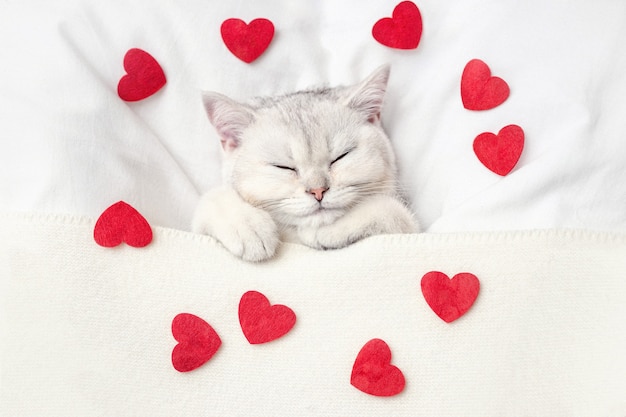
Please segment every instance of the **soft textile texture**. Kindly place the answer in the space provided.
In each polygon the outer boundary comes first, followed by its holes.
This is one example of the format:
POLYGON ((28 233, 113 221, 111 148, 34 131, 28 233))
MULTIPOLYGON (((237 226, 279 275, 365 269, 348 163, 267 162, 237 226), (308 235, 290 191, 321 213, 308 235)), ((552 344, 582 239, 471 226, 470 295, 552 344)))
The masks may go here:
POLYGON ((457 274, 451 278, 444 273, 437 271, 431 271, 423 276, 421 283, 421 287, 422 293, 426 301, 433 311, 444 321, 449 323, 463 316, 471 307, 474 303, 479 293, 480 287, 480 281, 474 274, 465 272, 457 274))
POLYGON ((392 17, 386 17, 379 20, 372 28, 372 35, 377 41, 386 46, 399 49, 415 49, 419 44, 423 28, 422 18, 418 7, 412 1, 403 1, 396 6, 393 11, 392 17))
POLYGON ((511 172, 521 157, 524 146, 524 132, 521 127, 514 125, 504 126, 497 134, 489 132, 482 133, 475 138, 473 145, 474 151, 477 157, 485 167, 499 175, 504 176, 511 172))
POLYGON ((153 235, 151 226, 147 221, 136 209, 121 200, 107 208, 99 217, 95 224, 93 234, 95 242, 101 246, 106 247, 114 247, 124 243, 134 247, 143 247, 147 245, 152 241, 153 235))
POLYGON ((247 63, 250 63, 257 59, 269 47, 274 35, 274 26, 270 20, 262 19, 255 19, 248 24, 240 19, 228 19, 221 24, 221 32, 222 38, 227 48, 238 58, 247 63))
POLYGON ((157 61, 149 53, 137 48, 132 48, 125 54, 124 61, 124 67, 127 72, 120 80, 118 84, 118 94, 122 100, 129 101, 137 101, 142 100, 152 95, 162 88, 166 83, 166 77, 157 61))
MULTIPOLYGON (((416 1, 421 25, 413 8, 397 0, 242 1, 194 0, 179 2, 160 0, 112 1, 68 0, 51 2, 0 1, 0 167, 0 209, 78 214, 96 217, 115 201, 125 200, 155 224, 187 230, 200 194, 220 183, 220 143, 202 108, 200 90, 213 90, 240 100, 259 95, 275 95, 321 84, 353 84, 384 63, 391 63, 392 71, 382 119, 399 157, 401 181, 421 225, 428 231, 505 230, 563 227, 626 231, 626 100, 626 24, 626 1, 598 0, 495 2, 491 0, 416 1), (504 177, 488 170, 473 152, 473 140, 483 132, 495 133, 513 123, 525 131, 525 146, 514 169, 504 177), (155 58, 168 80, 160 90, 140 101, 126 102, 117 95, 117 85, 126 74, 124 56, 136 47, 155 58), (476 59, 486 63, 492 75, 506 81, 511 95, 497 107, 482 111, 465 109, 460 85, 465 67, 476 59), (255 19, 268 19, 276 30, 268 48, 250 64, 234 56, 222 38, 221 27, 230 19, 242 20, 251 32, 255 19), (420 28, 418 48, 402 50, 379 43, 374 33, 386 33, 389 39, 415 38, 420 28), (383 21, 382 32, 373 31, 377 23, 383 21)), ((239 46, 246 46, 246 29, 229 31, 239 46)), ((257 53, 264 45, 251 45, 257 53)))
MULTIPOLYGON (((4 215, 0 223, 0 415, 37 415, 86 417, 99 415, 204 416, 270 415, 275 416, 538 416, 623 417, 626 411, 626 321, 626 236, 572 231, 375 236, 338 251, 317 251, 298 245, 283 245, 276 259, 264 264, 249 264, 236 259, 210 238, 157 227, 151 244, 143 248, 98 246, 91 237, 95 218, 4 215), (273 303, 283 303, 297 314, 297 323, 287 334, 267 344, 250 345, 242 332, 238 314, 240 298, 249 291, 259 291, 273 303), (448 324, 435 315, 421 293, 421 279, 434 270, 451 277, 467 271, 480 279, 480 294, 465 315, 448 324), (406 380, 403 391, 386 399, 366 394, 351 384, 356 363, 358 376, 386 378, 396 366, 406 380), (178 356, 184 338, 171 330, 180 313, 193 314, 191 322, 173 327, 204 342, 178 356), (386 343, 389 353, 380 342, 357 359, 364 345, 376 339, 386 343), (173 352, 185 371, 205 361, 190 372, 179 373, 172 364, 173 352), (222 341, 216 352, 214 334, 222 341)), ((402 384, 391 378, 373 393, 393 393, 402 384)))
POLYGON ((500 105, 509 97, 510 89, 507 83, 502 78, 493 76, 487 64, 482 61, 477 59, 472 59, 464 68, 461 80, 461 97, 464 107, 469 110, 490 110, 500 105))
POLYGON ((221 339, 212 326, 201 318, 189 313, 182 313, 173 318, 172 325, 172 335, 179 343, 172 349, 172 364, 175 369, 180 372, 189 372, 203 365, 212 358, 221 346, 221 339))
POLYGON ((363 346, 356 358, 351 375, 351 384, 361 391, 371 395, 383 397, 394 396, 400 394, 403 390, 405 386, 405 379, 401 370, 397 367, 391 364, 392 353, 388 345, 382 339, 372 339, 363 346))
POLYGON ((296 316, 292 309, 287 306, 281 305, 271 305, 266 296, 257 291, 248 291, 242 297, 239 304, 239 320, 244 335, 250 344, 258 344, 267 343, 277 339, 283 336, 289 332, 295 324, 296 320, 296 316))
POLYGON ((90 218, 2 215, 0 222, 0 415, 109 416, 269 415, 274 416, 578 416, 623 417, 626 413, 626 298, 625 236, 590 231, 626 232, 626 53, 626 2, 613 0, 495 2, 490 0, 415 1, 416 8, 405 2, 369 0, 272 1, 161 0, 31 2, 0 0, 0 211, 67 213, 90 218), (386 62, 393 68, 382 118, 397 153, 403 189, 425 231, 451 234, 373 237, 341 251, 320 252, 295 245, 283 245, 277 259, 260 266, 237 261, 212 240, 159 226, 187 230, 200 194, 220 183, 220 143, 202 107, 200 90, 218 91, 240 100, 253 96, 281 94, 319 84, 352 84, 386 62), (254 290, 297 313, 297 324, 271 343, 249 344, 237 311, 243 294, 254 290), (450 277, 469 272, 480 280, 480 292, 469 310, 440 318, 428 303, 442 294, 423 295, 420 279, 435 270, 450 277), (128 224, 97 228, 96 221, 114 202, 123 200, 152 226, 146 247, 97 245, 95 231, 106 231, 110 245, 128 241, 128 224), (523 130, 523 146, 502 139, 502 127, 514 125, 523 130), (267 21, 264 43, 248 45, 255 21, 267 21), (484 110, 470 110, 463 104, 472 93, 484 110), (397 368, 405 379, 401 393, 399 379, 384 379, 397 368), (358 355, 374 339, 375 354, 358 355), (544 232, 501 232, 548 227, 544 232), (579 232, 556 231, 562 227, 585 229, 579 232), (493 87, 498 100, 483 93, 493 87), (497 231, 478 234, 458 233, 479 230, 497 231))

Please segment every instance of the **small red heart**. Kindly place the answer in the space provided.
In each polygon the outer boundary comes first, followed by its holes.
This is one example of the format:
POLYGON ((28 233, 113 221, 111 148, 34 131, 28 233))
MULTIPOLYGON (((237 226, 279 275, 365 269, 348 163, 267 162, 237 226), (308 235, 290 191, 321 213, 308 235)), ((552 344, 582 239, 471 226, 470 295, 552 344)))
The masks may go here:
POLYGON ((473 148, 476 155, 482 164, 490 170, 499 175, 504 176, 511 172, 521 157, 524 145, 524 132, 521 127, 514 125, 508 125, 500 130, 497 135, 489 132, 482 133, 476 137, 473 143, 473 148))
POLYGON ((250 344, 260 344, 270 342, 283 336, 291 330, 295 323, 296 319, 295 313, 288 307, 283 305, 271 305, 268 299, 261 293, 254 291, 248 291, 241 298, 239 306, 239 319, 242 330, 246 338, 250 344))
POLYGON ((114 247, 119 245, 124 242, 133 247, 143 247, 149 244, 152 240, 153 235, 151 227, 144 217, 135 209, 123 201, 119 201, 108 208, 101 214, 96 223, 94 229, 94 238, 97 244, 104 247, 114 247))
POLYGON ((238 58, 247 63, 251 63, 264 53, 272 41, 274 34, 274 26, 272 22, 266 19, 261 18, 253 20, 247 25, 242 19, 231 18, 224 21, 221 26, 221 36, 227 48, 238 58))
POLYGON ((176 316, 172 322, 172 333, 175 340, 179 342, 174 348, 172 352, 172 363, 175 369, 180 372, 188 372, 198 368, 211 359, 221 346, 221 339, 215 330, 204 320, 192 314, 182 313, 176 316))
POLYGON ((351 384, 361 391, 374 396, 388 397, 396 395, 403 391, 405 384, 405 379, 401 370, 395 366, 391 364, 391 352, 386 342, 380 339, 372 339, 364 345, 358 354, 353 366, 351 377, 351 384))
POLYGON ((372 30, 373 37, 380 43, 388 47, 398 49, 416 49, 421 39, 423 25, 421 14, 417 6, 412 1, 403 1, 394 8, 391 18, 383 18, 376 22, 372 30))
POLYGON ((445 274, 441 272, 433 271, 424 275, 421 281, 421 290, 426 301, 431 308, 440 318, 449 323, 459 318, 468 311, 475 301, 479 293, 480 285, 478 278, 474 275, 470 273, 460 273, 456 275, 451 279, 445 274))
POLYGON ((464 69, 461 80, 461 96, 464 107, 469 110, 488 110, 496 107, 503 103, 508 97, 510 92, 508 84, 501 78, 491 76, 491 71, 487 64, 480 60, 475 59, 468 62, 464 69))
POLYGON ((118 94, 121 99, 127 101, 138 101, 146 98, 154 94, 165 85, 166 81, 165 75, 160 65, 149 53, 137 48, 134 48, 127 51, 124 58, 123 64, 127 74, 122 77, 118 84, 118 94))

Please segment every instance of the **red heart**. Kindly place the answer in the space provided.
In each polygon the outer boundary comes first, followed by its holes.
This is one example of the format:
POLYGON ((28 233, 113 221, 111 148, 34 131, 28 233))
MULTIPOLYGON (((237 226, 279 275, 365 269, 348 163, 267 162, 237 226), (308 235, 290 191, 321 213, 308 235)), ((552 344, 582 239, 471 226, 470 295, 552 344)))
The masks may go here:
POLYGON ((380 43, 391 48, 402 49, 416 49, 421 39, 422 29, 422 18, 418 8, 412 1, 405 1, 400 3, 395 7, 391 18, 384 18, 377 21, 373 27, 372 32, 373 37, 380 43))
POLYGON ((250 344, 260 344, 272 341, 281 337, 290 331, 294 325, 296 320, 295 314, 290 308, 283 305, 270 305, 269 300, 261 293, 254 291, 248 291, 241 298, 239 306, 239 319, 242 330, 246 338, 250 344))
POLYGON ((351 377, 351 384, 361 391, 371 395, 385 397, 396 395, 403 391, 405 384, 405 379, 401 370, 395 366, 391 364, 391 352, 388 346, 383 340, 377 339, 372 339, 364 345, 358 354, 353 366, 351 377))
POLYGON ((143 247, 149 244, 152 240, 153 235, 151 227, 144 217, 135 209, 123 201, 119 201, 108 208, 101 214, 96 223, 94 229, 94 238, 97 244, 104 247, 114 247, 119 245, 124 242, 133 247, 143 247))
POLYGON ((508 125, 500 130, 497 135, 489 132, 482 133, 475 138, 473 145, 474 151, 481 163, 490 170, 499 175, 504 176, 511 172, 519 160, 524 146, 524 132, 521 127, 514 125, 508 125))
POLYGON ((189 372, 201 366, 212 358, 221 346, 221 339, 215 330, 205 321, 194 315, 186 313, 180 313, 172 320, 172 333, 176 341, 180 342, 174 348, 172 352, 172 363, 175 369, 180 372, 189 372))
POLYGON ((127 74, 122 77, 118 84, 118 94, 121 99, 127 101, 138 101, 146 98, 154 94, 165 85, 166 79, 163 70, 159 64, 149 53, 137 48, 132 48, 125 55, 123 64, 127 74))
POLYGON ((494 108, 500 105, 508 98, 510 91, 508 84, 502 79, 498 77, 492 77, 490 69, 482 60, 475 59, 468 62, 464 69, 461 80, 461 96, 464 107, 469 110, 486 110, 494 108))
POLYGON ((221 36, 227 48, 238 58, 247 63, 250 63, 257 59, 269 46, 274 36, 274 26, 271 21, 262 18, 253 20, 248 24, 240 19, 231 18, 224 21, 221 26, 221 36))
POLYGON ((431 308, 440 318, 449 323, 457 319, 466 313, 474 303, 478 295, 480 286, 478 278, 474 275, 470 273, 460 273, 456 275, 451 279, 445 274, 441 272, 433 271, 424 275, 421 281, 421 290, 426 301, 431 308))

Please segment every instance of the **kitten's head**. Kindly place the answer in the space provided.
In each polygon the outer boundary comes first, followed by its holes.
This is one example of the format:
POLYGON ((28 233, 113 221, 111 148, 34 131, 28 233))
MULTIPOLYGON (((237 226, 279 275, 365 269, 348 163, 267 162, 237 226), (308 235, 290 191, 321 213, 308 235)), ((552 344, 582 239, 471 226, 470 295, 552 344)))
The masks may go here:
POLYGON ((278 223, 283 225, 315 227, 331 223, 344 214, 352 206, 374 195, 395 193, 396 173, 394 156, 388 138, 381 127, 380 114, 389 75, 389 66, 379 69, 362 82, 354 86, 304 91, 278 97, 256 99, 249 103, 243 104, 216 93, 205 93, 203 99, 208 116, 220 136, 224 153, 224 178, 248 203, 267 210, 278 223))

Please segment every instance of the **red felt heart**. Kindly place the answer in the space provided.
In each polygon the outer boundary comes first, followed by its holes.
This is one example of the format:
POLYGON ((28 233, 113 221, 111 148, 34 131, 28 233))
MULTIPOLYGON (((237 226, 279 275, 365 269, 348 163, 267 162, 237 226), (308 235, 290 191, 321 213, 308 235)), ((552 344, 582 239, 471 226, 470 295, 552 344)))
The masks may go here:
POLYGON ((119 201, 108 208, 101 214, 96 223, 94 229, 94 238, 97 244, 104 247, 114 247, 119 245, 124 242, 133 247, 143 247, 149 244, 152 240, 153 235, 151 227, 144 217, 135 209, 123 201, 119 201))
POLYGON ((247 63, 251 63, 264 53, 272 41, 274 34, 274 26, 272 22, 266 19, 261 18, 253 20, 247 25, 242 19, 231 18, 224 21, 221 26, 221 36, 227 48, 238 58, 247 63))
POLYGON ((508 98, 510 91, 508 84, 502 79, 498 77, 492 77, 490 69, 482 60, 475 59, 468 62, 464 69, 461 80, 461 96, 464 107, 469 110, 486 110, 494 108, 500 105, 508 98))
POLYGON ((460 273, 456 275, 451 279, 445 274, 441 272, 433 271, 424 275, 421 281, 421 290, 426 301, 431 308, 440 318, 449 323, 457 319, 466 313, 474 303, 478 295, 480 286, 478 278, 474 275, 470 273, 460 273))
POLYGON ((172 322, 172 333, 175 340, 179 342, 174 348, 172 352, 172 363, 175 369, 181 372, 188 372, 198 368, 211 359, 221 346, 221 339, 215 330, 204 320, 192 314, 182 313, 176 316, 172 322))
POLYGON ((254 291, 248 291, 241 298, 239 306, 239 319, 242 330, 246 338, 250 344, 260 344, 272 341, 281 337, 290 331, 294 325, 296 320, 295 314, 289 307, 282 305, 271 305, 268 299, 261 293, 254 291))
POLYGON ((421 14, 417 6, 412 1, 405 1, 398 4, 394 9, 391 18, 384 18, 377 21, 373 27, 372 32, 373 37, 380 43, 391 48, 402 49, 416 49, 420 41, 423 27, 421 14))
POLYGON ((126 101, 138 101, 146 98, 154 94, 165 85, 166 81, 165 75, 160 65, 149 53, 137 48, 128 50, 124 58, 123 64, 127 74, 122 77, 118 84, 118 94, 120 98, 126 101))
POLYGON ((405 379, 401 370, 395 366, 391 364, 391 352, 388 346, 383 340, 377 339, 372 339, 364 345, 358 354, 353 366, 351 377, 351 384, 361 391, 371 395, 385 397, 396 395, 403 391, 405 384, 405 379))
POLYGON ((519 160, 524 146, 524 132, 521 127, 514 125, 510 125, 501 129, 497 135, 489 132, 482 133, 475 138, 473 145, 474 151, 481 163, 490 170, 499 175, 504 176, 511 172, 519 160))

